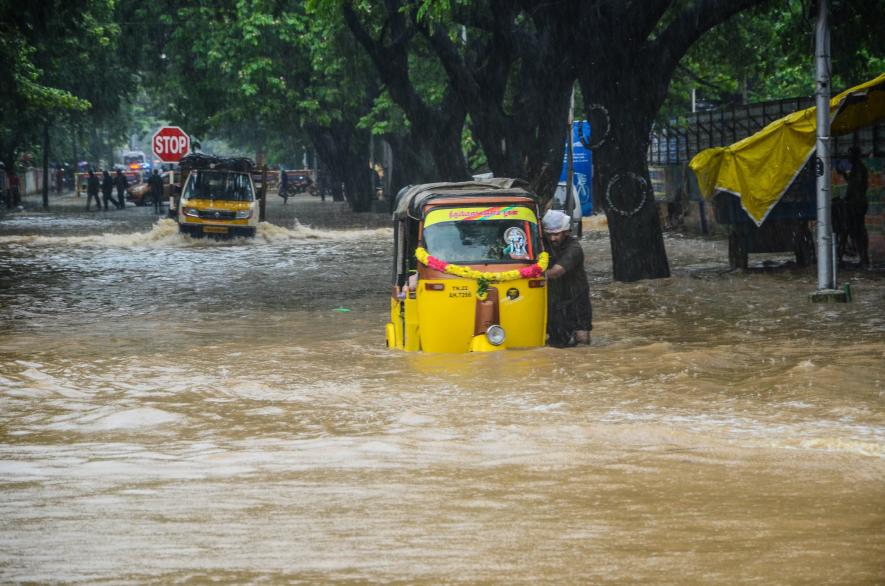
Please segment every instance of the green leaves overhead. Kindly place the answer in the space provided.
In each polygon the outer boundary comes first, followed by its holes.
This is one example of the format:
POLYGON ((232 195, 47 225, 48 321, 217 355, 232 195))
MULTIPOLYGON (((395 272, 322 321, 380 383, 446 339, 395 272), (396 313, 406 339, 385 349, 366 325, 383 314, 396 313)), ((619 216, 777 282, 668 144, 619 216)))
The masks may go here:
MULTIPOLYGON (((770 2, 739 13, 701 38, 686 54, 671 84, 667 101, 658 118, 664 120, 689 111, 691 92, 694 88, 703 108, 809 95, 814 92, 813 73, 815 3, 804 0, 789 0, 782 2, 770 2)), ((885 70, 885 40, 874 24, 885 21, 885 2, 853 2, 849 0, 830 0, 833 88, 843 89, 872 78, 885 70)))
POLYGON ((120 48, 121 28, 118 22, 117 3, 112 0, 48 0, 41 2, 15 2, 4 0, 0 5, 0 100, 0 155, 8 165, 12 164, 19 152, 30 149, 37 142, 45 124, 71 126, 76 121, 88 124, 93 129, 113 128, 120 119, 123 104, 137 89, 132 76, 120 71, 120 48))

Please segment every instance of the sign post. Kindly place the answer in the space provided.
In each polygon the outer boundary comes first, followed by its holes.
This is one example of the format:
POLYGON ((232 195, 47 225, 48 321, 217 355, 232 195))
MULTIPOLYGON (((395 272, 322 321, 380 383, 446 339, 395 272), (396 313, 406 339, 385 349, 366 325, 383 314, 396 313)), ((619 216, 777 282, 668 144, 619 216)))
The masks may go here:
MULTIPOLYGON (((173 126, 167 126, 159 129, 153 136, 151 142, 153 154, 161 161, 167 163, 177 163, 190 152, 190 138, 181 128, 173 126)), ((169 203, 169 210, 170 216, 174 217, 176 205, 176 195, 171 195, 169 203)), ((169 181, 170 185, 174 184, 174 172, 170 172, 169 181)))
POLYGON ((811 302, 846 302, 850 300, 850 289, 836 290, 835 264, 836 260, 832 226, 831 205, 831 181, 830 133, 831 129, 830 110, 830 86, 831 80, 830 39, 828 19, 828 0, 818 0, 818 16, 815 29, 816 97, 816 157, 815 161, 817 204, 817 262, 818 290, 810 295, 811 302))
POLYGON ((153 154, 163 162, 179 162, 181 158, 188 154, 190 150, 190 138, 181 128, 173 126, 161 127, 153 136, 151 142, 153 154))

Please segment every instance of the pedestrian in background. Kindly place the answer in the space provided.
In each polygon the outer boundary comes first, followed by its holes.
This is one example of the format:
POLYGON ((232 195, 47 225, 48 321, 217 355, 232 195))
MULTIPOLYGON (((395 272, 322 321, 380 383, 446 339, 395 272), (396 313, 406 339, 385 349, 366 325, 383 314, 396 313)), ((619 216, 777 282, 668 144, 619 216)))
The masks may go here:
POLYGON ((124 176, 120 169, 117 169, 114 179, 114 183, 117 191, 117 205, 119 209, 125 208, 125 204, 126 198, 125 199, 126 190, 128 186, 128 182, 125 175, 124 176))
POLYGON ((284 205, 287 204, 289 193, 288 177, 285 170, 281 168, 280 171, 280 175, 279 194, 284 200, 284 205))
POLYGON ((161 202, 163 195, 163 179, 159 176, 157 168, 153 172, 148 181, 150 193, 153 199, 155 213, 160 214, 161 212, 161 202))
POLYGON ((861 267, 869 268, 869 238, 865 223, 865 217, 868 210, 867 190, 868 186, 868 171, 861 158, 861 151, 859 147, 853 145, 850 150, 850 157, 851 169, 846 173, 843 169, 839 169, 839 173, 845 178, 847 185, 845 200, 845 211, 848 236, 852 239, 858 255, 861 267))
POLYGON ((87 186, 87 195, 86 210, 90 211, 90 204, 93 197, 95 197, 96 207, 99 211, 101 208, 101 203, 99 197, 100 181, 91 168, 88 173, 87 186))
POLYGON ((5 205, 9 196, 8 191, 8 180, 5 165, 1 160, 0 162, 0 205, 5 205))
POLYGON ((109 207, 108 204, 109 202, 113 203, 115 207, 119 207, 116 201, 112 196, 114 184, 113 180, 108 171, 104 169, 102 177, 102 185, 103 205, 104 211, 108 211, 109 207))
POLYGON ((8 208, 16 208, 21 206, 20 179, 13 168, 12 172, 9 175, 9 183, 8 208))

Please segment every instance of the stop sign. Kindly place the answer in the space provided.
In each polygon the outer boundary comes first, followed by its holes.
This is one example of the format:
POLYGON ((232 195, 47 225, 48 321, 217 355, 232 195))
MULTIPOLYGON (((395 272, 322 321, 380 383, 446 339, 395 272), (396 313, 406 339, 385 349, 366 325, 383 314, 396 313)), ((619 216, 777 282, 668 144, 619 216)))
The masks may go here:
POLYGON ((151 144, 154 155, 163 162, 177 162, 189 152, 190 144, 189 137, 180 127, 170 126, 160 128, 153 136, 151 144))

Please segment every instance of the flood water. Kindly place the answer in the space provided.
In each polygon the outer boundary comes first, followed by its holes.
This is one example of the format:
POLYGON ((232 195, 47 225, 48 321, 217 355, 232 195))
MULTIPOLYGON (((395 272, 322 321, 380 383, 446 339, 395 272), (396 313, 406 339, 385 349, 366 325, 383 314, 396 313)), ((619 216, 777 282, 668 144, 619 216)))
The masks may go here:
POLYGON ((673 278, 629 284, 611 283, 607 234, 600 230, 584 235, 595 312, 592 348, 540 349, 473 355, 425 355, 386 350, 384 342, 392 233, 384 221, 348 215, 339 204, 303 197, 285 207, 271 201, 270 220, 254 241, 214 242, 185 240, 168 219, 156 223, 147 208, 89 215, 64 207, 49 213, 23 211, 0 218, 0 582, 183 582, 612 583, 783 583, 874 584, 885 580, 885 274, 875 271, 842 273, 856 294, 851 305, 814 305, 806 299, 817 283, 813 270, 777 267, 729 273, 724 242, 668 236, 673 278))

